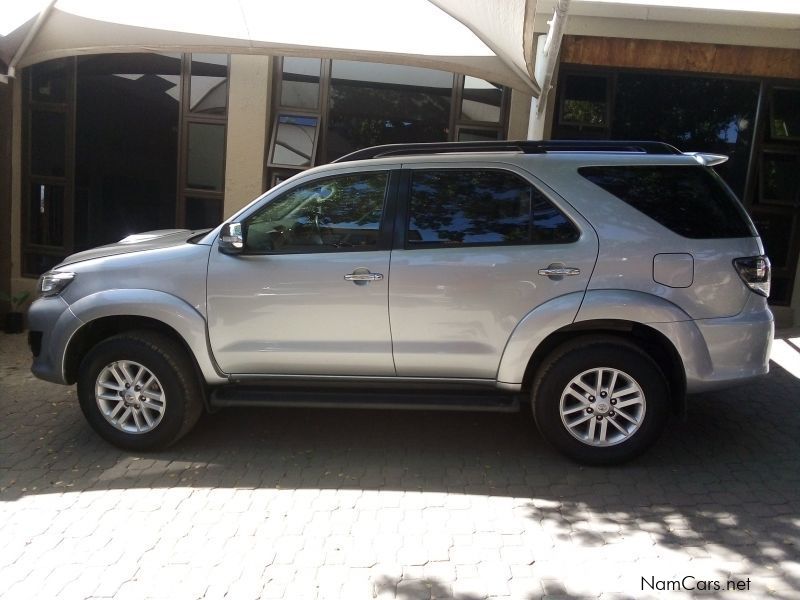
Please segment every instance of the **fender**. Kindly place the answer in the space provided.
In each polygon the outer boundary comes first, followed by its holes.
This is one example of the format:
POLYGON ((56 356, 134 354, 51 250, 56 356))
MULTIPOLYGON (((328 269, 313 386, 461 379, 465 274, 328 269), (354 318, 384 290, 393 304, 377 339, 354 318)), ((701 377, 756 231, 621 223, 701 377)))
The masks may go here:
POLYGON ((666 299, 644 292, 628 290, 588 290, 575 321, 575 323, 594 320, 622 320, 645 325, 661 333, 674 347, 682 361, 688 392, 701 391, 702 383, 715 371, 706 341, 696 321, 679 307, 666 299))
MULTIPOLYGON (((142 289, 115 289, 95 293, 82 298, 71 305, 70 310, 79 321, 81 326, 100 318, 118 316, 138 316, 150 318, 168 325, 180 335, 192 352, 207 383, 212 384, 228 383, 228 379, 216 366, 211 356, 206 335, 207 328, 205 319, 195 308, 176 296, 161 291, 142 289)), ((69 335, 65 348, 80 327, 75 327, 69 335)))
POLYGON ((584 297, 585 291, 576 291, 550 300, 540 305, 528 313, 515 327, 504 349, 498 369, 497 378, 499 386, 518 386, 522 383, 526 368, 532 355, 541 342, 554 332, 572 323, 575 319, 584 297))
POLYGON ((661 333, 673 344, 683 361, 690 392, 698 389, 697 383, 713 371, 713 365, 703 337, 694 320, 677 306, 662 298, 642 292, 621 290, 590 290, 585 293, 577 292, 556 298, 538 307, 526 315, 513 331, 504 351, 498 371, 497 381, 499 386, 519 386, 522 382, 527 365, 536 348, 550 335, 567 326, 579 322, 617 320, 644 324, 661 333))

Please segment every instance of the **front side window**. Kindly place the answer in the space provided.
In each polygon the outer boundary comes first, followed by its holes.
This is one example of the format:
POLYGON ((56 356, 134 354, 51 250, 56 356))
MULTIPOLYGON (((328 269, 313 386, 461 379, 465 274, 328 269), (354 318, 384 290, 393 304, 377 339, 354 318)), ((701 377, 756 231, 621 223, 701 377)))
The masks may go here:
POLYGON ((267 204, 244 223, 246 251, 252 253, 301 253, 340 250, 371 250, 377 248, 384 205, 388 173, 359 173, 320 180, 298 186, 267 204))
POLYGON ((568 243, 576 240, 578 236, 575 226, 530 183, 511 173, 495 170, 445 170, 441 171, 414 171, 412 179, 407 235, 407 247, 434 246, 456 247, 466 245, 494 245, 540 243, 568 243))

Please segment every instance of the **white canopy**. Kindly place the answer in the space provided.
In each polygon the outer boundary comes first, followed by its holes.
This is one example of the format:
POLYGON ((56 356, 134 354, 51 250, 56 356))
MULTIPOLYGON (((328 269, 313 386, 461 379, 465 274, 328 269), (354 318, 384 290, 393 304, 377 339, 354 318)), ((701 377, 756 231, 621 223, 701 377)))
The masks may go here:
POLYGON ((533 79, 533 18, 536 0, 138 0, 131 2, 119 0, 58 0, 53 3, 19 0, 0 8, 0 60, 19 68, 63 56, 117 52, 209 52, 275 54, 337 58, 411 65, 464 73, 536 94, 540 91, 533 79))

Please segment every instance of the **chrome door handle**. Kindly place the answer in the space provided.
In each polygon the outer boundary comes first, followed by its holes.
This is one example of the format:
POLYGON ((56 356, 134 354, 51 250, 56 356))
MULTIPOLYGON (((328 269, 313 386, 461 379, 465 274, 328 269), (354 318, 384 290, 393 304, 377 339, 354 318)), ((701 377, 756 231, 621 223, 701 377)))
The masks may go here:
POLYGON ((357 273, 353 273, 344 275, 344 279, 348 281, 359 282, 378 281, 384 278, 383 274, 377 273, 357 273))
POLYGON ((549 267, 547 268, 539 269, 538 274, 542 276, 546 276, 550 277, 555 276, 572 276, 580 274, 580 269, 576 268, 562 267, 549 267))

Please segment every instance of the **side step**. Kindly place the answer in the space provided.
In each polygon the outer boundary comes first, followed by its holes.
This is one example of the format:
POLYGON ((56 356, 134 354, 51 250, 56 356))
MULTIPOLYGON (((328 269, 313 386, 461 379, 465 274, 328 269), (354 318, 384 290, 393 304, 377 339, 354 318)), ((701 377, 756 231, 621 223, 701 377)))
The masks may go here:
POLYGON ((356 408, 406 410, 478 411, 489 412, 518 412, 520 408, 520 395, 475 393, 466 392, 452 393, 417 391, 400 392, 394 391, 384 393, 357 389, 353 390, 315 391, 253 386, 226 386, 213 391, 209 400, 210 406, 215 408, 252 406, 257 407, 356 408))

